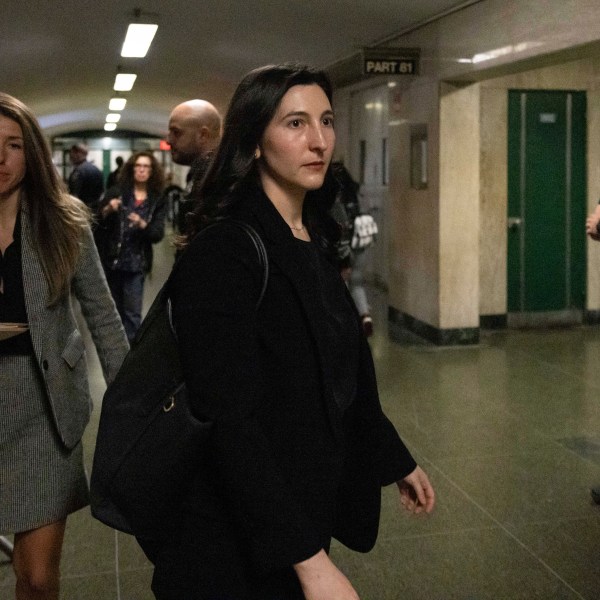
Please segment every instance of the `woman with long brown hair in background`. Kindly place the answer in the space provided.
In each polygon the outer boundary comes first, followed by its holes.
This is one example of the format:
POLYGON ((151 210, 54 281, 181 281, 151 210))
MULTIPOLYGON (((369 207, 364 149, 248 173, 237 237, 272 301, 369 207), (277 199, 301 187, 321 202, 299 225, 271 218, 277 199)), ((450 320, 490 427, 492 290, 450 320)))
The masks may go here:
POLYGON ((103 240, 99 245, 108 282, 129 340, 133 339, 141 323, 143 293, 145 277, 152 269, 152 245, 160 241, 164 236, 167 207, 163 194, 163 171, 152 152, 141 151, 133 154, 124 165, 118 186, 108 191, 101 202, 98 237, 103 240))

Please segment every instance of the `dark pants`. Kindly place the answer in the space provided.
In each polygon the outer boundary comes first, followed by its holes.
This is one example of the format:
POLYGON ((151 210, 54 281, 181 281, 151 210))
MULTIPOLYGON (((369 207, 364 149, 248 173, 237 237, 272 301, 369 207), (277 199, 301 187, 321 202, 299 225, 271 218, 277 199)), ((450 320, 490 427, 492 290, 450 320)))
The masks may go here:
POLYGON ((143 272, 130 272, 118 270, 108 270, 106 273, 109 286, 111 293, 124 326, 126 334, 130 342, 131 342, 140 326, 142 318, 142 310, 143 292, 145 276, 143 272))

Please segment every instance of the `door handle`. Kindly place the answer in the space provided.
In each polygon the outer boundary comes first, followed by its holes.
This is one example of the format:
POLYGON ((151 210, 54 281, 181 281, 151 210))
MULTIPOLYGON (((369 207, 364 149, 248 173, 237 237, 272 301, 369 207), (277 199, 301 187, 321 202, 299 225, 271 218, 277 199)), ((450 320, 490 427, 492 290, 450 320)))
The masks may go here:
POLYGON ((508 217, 507 221, 507 225, 509 230, 515 230, 521 227, 522 223, 522 219, 518 217, 508 217))

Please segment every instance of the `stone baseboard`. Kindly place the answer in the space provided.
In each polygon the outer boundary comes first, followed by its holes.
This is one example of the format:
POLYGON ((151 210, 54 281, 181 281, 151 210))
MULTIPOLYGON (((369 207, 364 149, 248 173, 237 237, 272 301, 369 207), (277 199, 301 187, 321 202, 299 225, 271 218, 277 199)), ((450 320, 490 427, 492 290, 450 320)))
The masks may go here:
POLYGON ((490 315, 480 315, 480 328, 492 330, 497 329, 505 329, 508 325, 508 321, 507 314, 492 314, 490 315))
POLYGON ((388 308, 388 317, 390 322, 403 327, 422 338, 440 346, 463 345, 471 345, 479 343, 480 330, 479 327, 471 328, 465 328, 443 329, 435 327, 398 310, 390 306, 388 308))

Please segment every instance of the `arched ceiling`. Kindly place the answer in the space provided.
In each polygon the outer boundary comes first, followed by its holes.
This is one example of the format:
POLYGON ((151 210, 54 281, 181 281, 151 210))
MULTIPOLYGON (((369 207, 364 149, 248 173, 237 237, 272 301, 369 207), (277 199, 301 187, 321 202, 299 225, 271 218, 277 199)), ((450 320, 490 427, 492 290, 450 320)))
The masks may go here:
POLYGON ((135 72, 139 76, 132 91, 122 94, 129 99, 118 127, 164 136, 170 111, 177 103, 192 98, 206 98, 224 112, 233 89, 247 71, 263 64, 293 60, 326 67, 390 36, 459 6, 473 3, 454 0, 207 0, 196 2, 145 0, 130 4, 115 0, 89 1, 63 0, 59 3, 24 0, 4 0, 0 22, 0 90, 18 97, 32 108, 49 136, 85 129, 102 129, 118 66, 125 72, 135 72), (148 55, 142 59, 121 58, 120 53, 127 27, 137 7, 143 14, 156 13, 156 19, 141 18, 139 22, 156 21, 159 28, 148 55))

